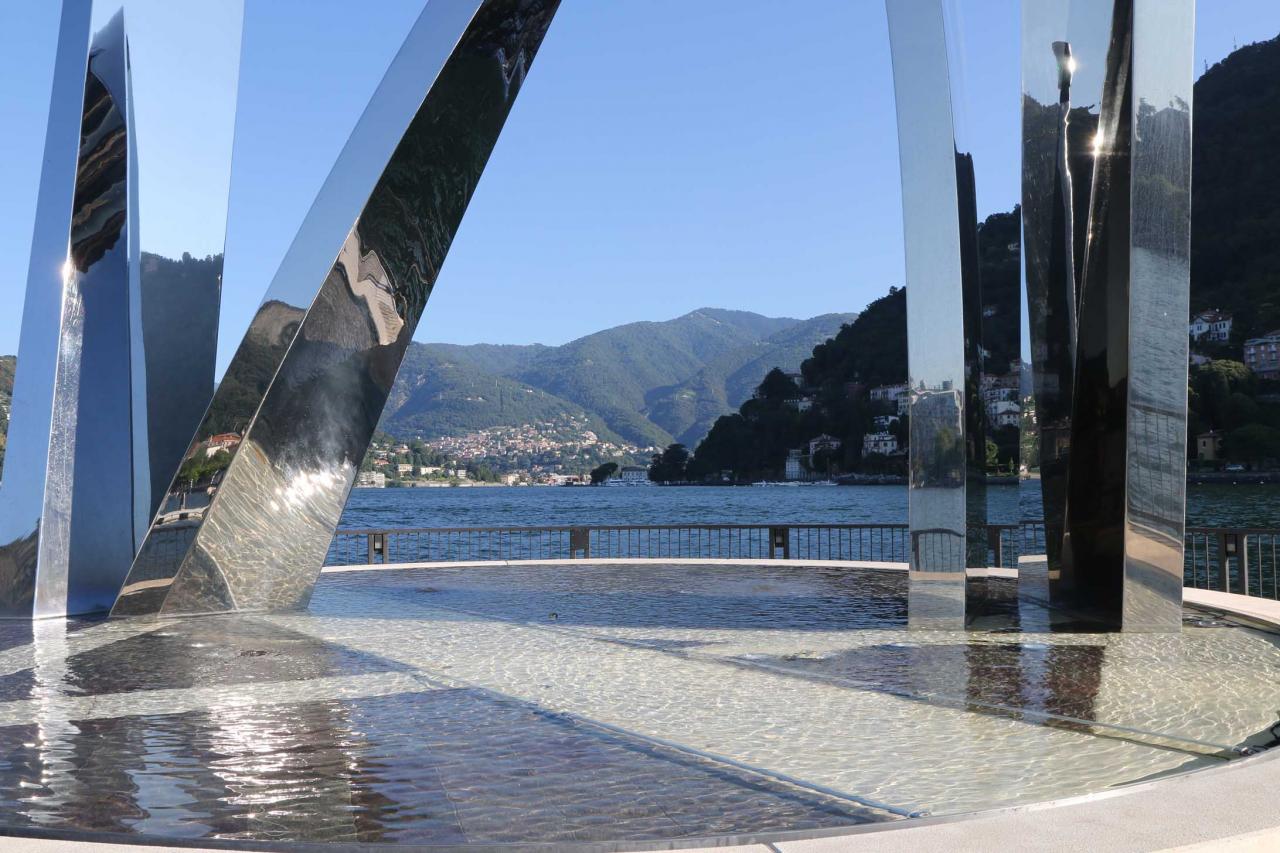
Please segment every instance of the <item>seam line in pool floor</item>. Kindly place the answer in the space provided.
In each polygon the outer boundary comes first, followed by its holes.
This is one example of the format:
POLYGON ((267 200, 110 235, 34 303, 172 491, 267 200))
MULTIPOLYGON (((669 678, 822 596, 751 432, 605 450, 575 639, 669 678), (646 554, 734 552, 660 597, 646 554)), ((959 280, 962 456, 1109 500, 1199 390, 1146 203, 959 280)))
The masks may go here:
POLYGON ((516 619, 509 619, 463 608, 433 603, 428 608, 451 611, 478 618, 497 621, 551 633, 562 634, 703 663, 763 671, 782 676, 896 697, 905 700, 952 708, 970 713, 965 706, 976 706, 998 712, 1002 718, 1034 727, 1048 727, 1043 720, 1052 720, 1078 726, 1097 727, 1127 734, 1170 741, 1174 744, 1159 744, 1104 732, 1082 731, 1076 728, 1053 726, 1055 730, 1089 737, 1123 741, 1141 747, 1227 761, 1240 754, 1236 747, 1170 734, 1067 716, 1045 711, 1032 711, 973 699, 891 689, 849 679, 798 671, 735 657, 722 657, 684 650, 659 648, 623 638, 598 635, 586 630, 516 619), (1184 744, 1198 748, 1193 749, 1175 744, 1184 744))
MULTIPOLYGON (((885 812, 901 818, 923 817, 930 815, 928 811, 897 806, 830 787, 680 743, 565 711, 544 709, 547 714, 583 726, 688 755, 703 761, 719 764, 812 793, 885 812)), ((473 690, 508 701, 523 702, 528 701, 453 676, 428 670, 419 666, 409 675, 432 689, 460 687, 473 690)))

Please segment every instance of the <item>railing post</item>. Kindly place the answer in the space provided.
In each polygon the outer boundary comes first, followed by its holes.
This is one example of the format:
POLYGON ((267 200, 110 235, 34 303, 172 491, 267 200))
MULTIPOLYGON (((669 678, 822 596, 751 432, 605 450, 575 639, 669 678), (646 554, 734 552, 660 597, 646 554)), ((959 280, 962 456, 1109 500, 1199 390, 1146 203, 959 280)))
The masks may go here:
POLYGON ((1218 562, 1220 574, 1220 587, 1222 592, 1230 592, 1229 573, 1229 565, 1227 547, 1228 536, 1224 530, 1217 533, 1217 546, 1218 562))
POLYGON ((380 554, 385 557, 385 533, 371 533, 367 535, 367 564, 372 565, 377 562, 376 557, 380 554))
POLYGON ((769 529, 769 558, 773 559, 778 548, 782 550, 782 560, 790 559, 790 543, 789 528, 782 526, 771 526, 769 529))
POLYGON ((987 525, 986 530, 986 535, 988 547, 993 551, 993 563, 994 567, 1003 567, 1003 548, 1002 533, 1000 527, 995 525, 987 525))
POLYGON ((572 527, 570 530, 570 559, 577 558, 577 551, 582 551, 582 559, 590 559, 590 543, 589 530, 584 527, 572 527))
POLYGON ((1248 549, 1247 546, 1248 534, 1240 534, 1238 537, 1238 553, 1240 584, 1240 593, 1247 596, 1249 595, 1249 580, 1247 560, 1248 549))

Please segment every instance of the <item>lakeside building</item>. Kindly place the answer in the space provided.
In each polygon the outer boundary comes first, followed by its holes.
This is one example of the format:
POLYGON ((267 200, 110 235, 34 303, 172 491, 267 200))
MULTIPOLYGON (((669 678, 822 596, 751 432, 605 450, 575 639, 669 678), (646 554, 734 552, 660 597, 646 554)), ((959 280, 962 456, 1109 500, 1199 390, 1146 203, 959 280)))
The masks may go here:
POLYGON ((892 385, 878 386, 871 388, 868 396, 871 401, 881 401, 896 404, 896 410, 899 415, 905 414, 909 411, 910 399, 910 388, 906 382, 892 385))
POLYGON ((886 432, 864 434, 863 441, 863 456, 877 454, 886 456, 899 454, 899 444, 897 439, 892 433, 886 432))
POLYGON ((811 457, 821 452, 826 452, 839 450, 842 446, 842 441, 835 437, 824 433, 812 439, 808 443, 808 450, 811 457))
POLYGON ((1222 432, 1215 430, 1196 435, 1196 458, 1201 461, 1215 461, 1221 457, 1222 449, 1222 432))
POLYGON ((1262 378, 1271 379, 1280 378, 1280 356, 1277 351, 1277 346, 1280 342, 1280 330, 1274 330, 1265 335, 1247 340, 1244 345, 1243 362, 1250 370, 1262 378))
POLYGON ((648 471, 645 467, 639 466, 624 466, 619 470, 618 480, 625 485, 649 484, 648 471))
POLYGON ((802 462, 802 448, 798 448, 789 450, 784 469, 784 478, 788 481, 794 481, 807 479, 808 472, 805 469, 802 462))
POLYGON ((1216 309, 1212 309, 1195 314, 1188 326, 1188 333, 1191 338, 1198 342, 1203 340, 1208 342, 1225 343, 1229 341, 1233 322, 1233 316, 1216 309))
POLYGON ((384 474, 380 472, 369 471, 359 472, 356 481, 356 487, 367 488, 385 488, 386 484, 386 478, 384 474))

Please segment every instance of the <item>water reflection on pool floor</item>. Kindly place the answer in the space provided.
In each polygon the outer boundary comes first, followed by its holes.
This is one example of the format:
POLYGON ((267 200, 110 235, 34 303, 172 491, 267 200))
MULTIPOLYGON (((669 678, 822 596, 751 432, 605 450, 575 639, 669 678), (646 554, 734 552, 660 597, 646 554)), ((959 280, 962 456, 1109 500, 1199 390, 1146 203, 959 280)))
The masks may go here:
POLYGON ((0 824, 180 837, 426 843, 651 839, 841 826, 1043 800, 1220 763, 1241 744, 1267 742, 1280 702, 1280 649, 1274 636, 1242 628, 1188 624, 1180 636, 1013 633, 1019 614, 1008 587, 988 580, 981 632, 904 632, 904 578, 895 574, 795 567, 578 565, 325 574, 307 614, 2 627, 0 631, 0 824))

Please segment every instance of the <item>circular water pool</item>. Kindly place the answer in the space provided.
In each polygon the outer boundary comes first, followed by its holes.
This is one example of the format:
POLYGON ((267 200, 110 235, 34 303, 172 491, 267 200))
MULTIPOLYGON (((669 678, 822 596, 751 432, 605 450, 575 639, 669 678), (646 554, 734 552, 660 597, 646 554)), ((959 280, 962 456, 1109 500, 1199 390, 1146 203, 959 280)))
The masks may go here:
POLYGON ((0 637, 0 825, 176 838, 436 844, 597 841, 620 842, 829 829, 1044 801, 1222 764, 1272 740, 1280 701, 1280 637, 1190 612, 1180 636, 1031 632, 1010 581, 987 579, 972 602, 979 631, 906 632, 903 574, 804 566, 606 565, 585 564, 326 573, 307 613, 5 627, 0 637))

